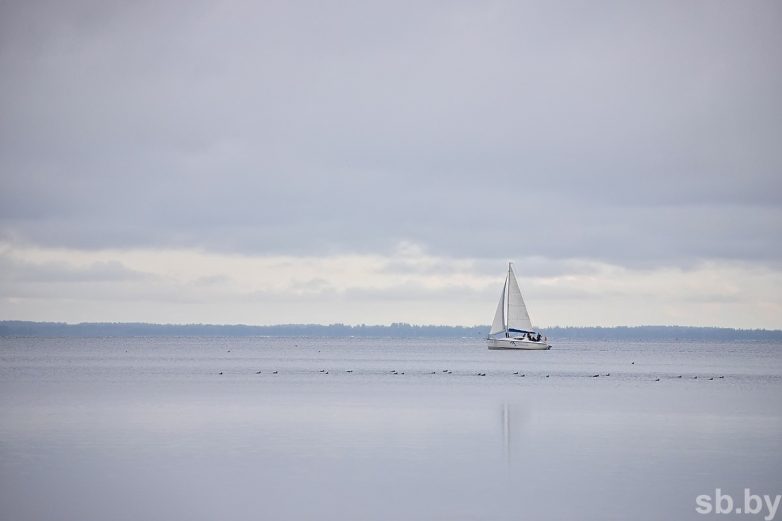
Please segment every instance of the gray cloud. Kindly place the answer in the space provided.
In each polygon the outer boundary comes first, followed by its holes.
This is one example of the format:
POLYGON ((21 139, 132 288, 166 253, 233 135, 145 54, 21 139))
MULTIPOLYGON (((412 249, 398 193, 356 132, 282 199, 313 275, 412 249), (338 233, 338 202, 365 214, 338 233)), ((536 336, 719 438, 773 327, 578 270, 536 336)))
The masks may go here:
POLYGON ((583 258, 637 265, 685 264, 712 257, 776 262, 782 255, 782 146, 782 59, 782 7, 775 2, 559 2, 289 3, 214 3, 6 2, 0 10, 0 240, 79 248, 180 246, 252 253, 388 252, 405 239, 447 256, 583 258))

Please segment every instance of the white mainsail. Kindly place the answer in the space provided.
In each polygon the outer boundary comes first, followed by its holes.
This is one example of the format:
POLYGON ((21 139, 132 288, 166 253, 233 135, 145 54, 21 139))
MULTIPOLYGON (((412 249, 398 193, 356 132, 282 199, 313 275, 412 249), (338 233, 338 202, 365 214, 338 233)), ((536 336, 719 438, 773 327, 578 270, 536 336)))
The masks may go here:
POLYGON ((490 331, 490 335, 505 331, 505 323, 504 319, 505 311, 505 293, 507 285, 507 277, 503 288, 490 331))
POLYGON ((508 329, 515 329, 528 332, 533 331, 532 324, 512 267, 509 264, 508 287, 508 301, 507 324, 508 329))

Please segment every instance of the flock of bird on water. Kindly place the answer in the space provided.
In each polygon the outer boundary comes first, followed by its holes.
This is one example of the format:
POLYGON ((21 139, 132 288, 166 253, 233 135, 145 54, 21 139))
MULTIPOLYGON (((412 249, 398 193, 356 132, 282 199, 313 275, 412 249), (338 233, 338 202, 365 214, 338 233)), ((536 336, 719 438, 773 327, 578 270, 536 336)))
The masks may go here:
MULTIPOLYGON (((588 375, 592 378, 605 377, 610 377, 611 373, 606 373, 604 374, 596 374, 588 375)), ((701 377, 705 380, 725 379, 724 375, 718 376, 701 377)), ((398 375, 405 375, 404 371, 391 370, 385 374, 398 375)), ((471 373, 472 375, 484 377, 488 374, 483 372, 471 373)), ((526 374, 517 371, 512 374, 519 377, 526 377, 526 374)), ((454 374, 451 370, 446 369, 441 371, 442 373, 449 374, 454 374)), ((682 379, 684 375, 679 375, 669 378, 671 379, 682 379)), ((328 375, 329 371, 321 368, 320 373, 328 375)), ((661 381, 661 377, 656 377, 653 381, 657 382, 661 381)), ((271 374, 279 374, 277 370, 268 372, 271 374)), ((437 371, 432 371, 426 374, 436 375, 437 371)), ((693 379, 699 379, 699 375, 695 375, 690 377, 693 379)), ((544 374, 544 378, 550 378, 551 374, 544 374)), ((353 370, 345 370, 344 373, 353 373, 353 370)), ((263 374, 263 371, 256 371, 255 374, 263 374)), ((217 375, 223 375, 224 371, 219 371, 217 375)))
MULTIPOLYGON (((597 373, 591 375, 590 378, 607 377, 611 377, 610 373, 601 374, 597 373)), ((386 374, 399 375, 405 375, 404 371, 391 370, 386 374)), ((717 376, 719 377, 711 376, 701 378, 712 381, 716 378, 719 379, 724 379, 724 375, 717 376)), ((526 373, 522 373, 516 371, 512 374, 519 377, 526 377, 526 373)), ((454 374, 450 369, 444 369, 440 373, 449 374, 454 374)), ((478 376, 485 377, 486 373, 482 372, 478 372, 473 375, 478 376)), ((325 369, 321 369, 319 372, 323 374, 329 374, 329 371, 325 369)), ((682 379, 684 375, 677 375, 671 379, 682 379)), ((690 379, 699 379, 699 375, 693 375, 690 379)), ((438 371, 432 371, 427 374, 435 375, 438 371)), ((270 374, 278 374, 278 370, 273 370, 270 374)), ((657 382, 661 381, 661 378, 657 377, 653 380, 657 382)), ((353 370, 345 370, 345 373, 353 373, 353 370)), ((545 374, 544 378, 550 378, 550 374, 545 374)), ((254 374, 262 374, 263 372, 259 370, 254 374)), ((221 371, 217 374, 224 375, 224 371, 221 371)), ((635 361, 631 361, 631 365, 635 365, 635 361)), ((230 353, 230 350, 226 351, 230 353)))

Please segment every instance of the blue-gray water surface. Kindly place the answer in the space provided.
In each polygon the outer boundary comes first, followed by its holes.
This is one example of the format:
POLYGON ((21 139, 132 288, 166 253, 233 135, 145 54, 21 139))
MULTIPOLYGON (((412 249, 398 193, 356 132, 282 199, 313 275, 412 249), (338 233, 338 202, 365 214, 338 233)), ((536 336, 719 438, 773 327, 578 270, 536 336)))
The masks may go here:
MULTIPOLYGON (((697 519, 695 497, 719 489, 740 499, 746 487, 758 494, 782 494, 782 346, 768 343, 628 342, 560 341, 548 352, 488 351, 480 339, 231 338, 1 338, 0 343, 0 518, 12 520, 118 520, 331 519, 348 520, 697 519)), ((740 519, 764 518, 760 515, 717 516, 740 519)))

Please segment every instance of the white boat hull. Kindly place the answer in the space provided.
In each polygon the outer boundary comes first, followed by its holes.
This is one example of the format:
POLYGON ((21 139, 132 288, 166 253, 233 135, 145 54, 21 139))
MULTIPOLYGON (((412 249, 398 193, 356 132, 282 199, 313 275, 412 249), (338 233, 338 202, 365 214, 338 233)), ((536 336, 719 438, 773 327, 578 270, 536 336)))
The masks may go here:
POLYGON ((487 341, 488 349, 493 350, 549 350, 552 346, 543 341, 532 341, 527 339, 515 338, 489 338, 487 341))

